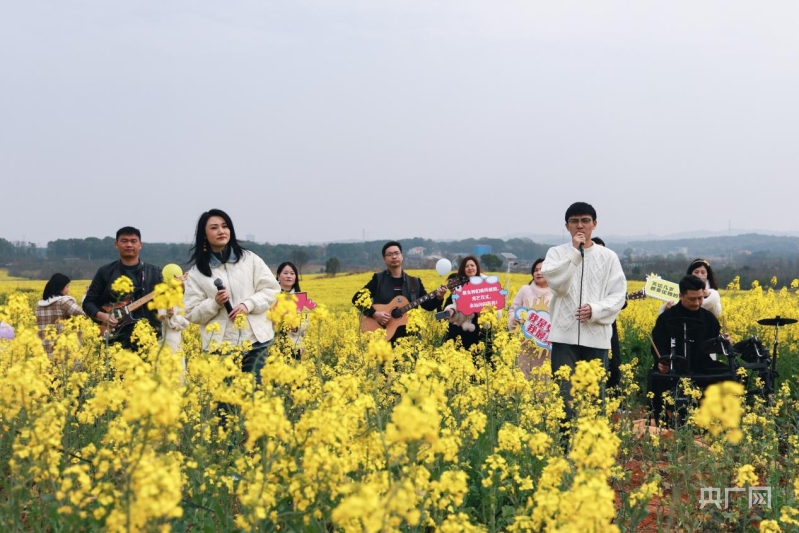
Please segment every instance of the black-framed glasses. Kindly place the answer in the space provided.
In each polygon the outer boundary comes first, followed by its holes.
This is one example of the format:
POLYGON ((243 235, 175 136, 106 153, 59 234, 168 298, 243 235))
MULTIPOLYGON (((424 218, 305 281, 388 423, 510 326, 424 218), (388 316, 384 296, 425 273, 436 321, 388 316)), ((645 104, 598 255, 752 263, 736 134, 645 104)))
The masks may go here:
POLYGON ((592 223, 593 222, 593 218, 589 217, 583 217, 581 218, 572 218, 568 219, 568 224, 575 226, 579 224, 587 225, 592 223))

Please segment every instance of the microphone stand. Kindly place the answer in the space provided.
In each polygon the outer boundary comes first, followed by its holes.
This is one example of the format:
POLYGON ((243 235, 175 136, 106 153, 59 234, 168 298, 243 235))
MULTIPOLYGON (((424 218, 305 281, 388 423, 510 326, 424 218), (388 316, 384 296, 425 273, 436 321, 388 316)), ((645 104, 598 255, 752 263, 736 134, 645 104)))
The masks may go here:
MULTIPOLYGON (((583 280, 584 274, 584 245, 581 243, 579 247, 580 254, 582 259, 581 262, 581 272, 580 285, 578 307, 578 312, 582 305, 583 280)), ((578 334, 577 345, 580 346, 581 330, 581 325, 582 321, 578 320, 578 334)))

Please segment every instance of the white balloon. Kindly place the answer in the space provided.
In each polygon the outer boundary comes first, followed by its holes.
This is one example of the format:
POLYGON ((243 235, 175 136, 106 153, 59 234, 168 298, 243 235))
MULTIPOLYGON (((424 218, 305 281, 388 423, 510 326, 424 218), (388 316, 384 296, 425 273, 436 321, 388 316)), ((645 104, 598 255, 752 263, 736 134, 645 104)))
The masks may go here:
POLYGON ((452 270, 452 265, 451 261, 445 258, 441 258, 436 264, 436 270, 440 276, 446 275, 452 270))

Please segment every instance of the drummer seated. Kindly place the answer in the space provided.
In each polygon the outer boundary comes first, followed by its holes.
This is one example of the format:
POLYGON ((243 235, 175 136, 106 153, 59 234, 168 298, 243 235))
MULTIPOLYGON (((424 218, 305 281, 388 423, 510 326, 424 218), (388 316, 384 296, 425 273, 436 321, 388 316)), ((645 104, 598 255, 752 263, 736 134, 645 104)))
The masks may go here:
MULTIPOLYGON (((719 322, 711 312, 703 308, 705 282, 696 276, 688 275, 681 279, 679 285, 680 291, 679 302, 662 313, 658 318, 652 333, 654 343, 663 359, 659 360, 653 349, 655 375, 650 374, 649 389, 655 396, 653 407, 657 417, 660 412, 662 393, 675 386, 675 378, 690 376, 699 387, 703 388, 712 383, 734 379, 729 364, 715 360, 701 349, 702 343, 709 339, 718 338, 721 330, 719 322), (674 368, 665 360, 672 352, 672 339, 675 339, 674 354, 680 358, 672 361, 674 368), (688 354, 683 354, 685 342, 684 335, 688 341, 688 354), (670 372, 671 376, 661 376, 670 372)), ((721 336, 729 342, 729 335, 725 334, 721 336)))

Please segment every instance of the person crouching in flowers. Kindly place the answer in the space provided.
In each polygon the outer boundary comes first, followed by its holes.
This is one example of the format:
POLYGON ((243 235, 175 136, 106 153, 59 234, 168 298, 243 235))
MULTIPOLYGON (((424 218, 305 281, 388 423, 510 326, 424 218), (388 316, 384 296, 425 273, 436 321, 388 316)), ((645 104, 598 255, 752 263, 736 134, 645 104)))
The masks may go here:
MULTIPOLYGON (((282 293, 293 294, 301 292, 300 285, 298 278, 298 271, 295 265, 291 262, 282 262, 277 269, 277 278, 282 293)), ((301 318, 299 326, 291 328, 285 330, 286 335, 291 341, 293 346, 292 353, 295 358, 299 359, 302 352, 302 342, 308 326, 308 318, 306 313, 303 318, 301 318)))
MULTIPOLYGON (((444 310, 448 312, 449 316, 449 321, 448 330, 444 340, 451 340, 460 339, 464 348, 468 350, 473 346, 481 342, 486 342, 486 333, 485 329, 481 327, 477 319, 479 314, 465 315, 457 310, 456 304, 450 294, 444 303, 444 310)), ((483 277, 478 259, 473 256, 467 256, 461 260, 457 274, 451 274, 449 280, 456 276, 469 278, 476 277, 483 277)))
POLYGON ((84 312, 73 297, 69 296, 70 278, 63 274, 57 273, 50 278, 44 289, 42 299, 39 301, 35 312, 39 331, 39 335, 42 340, 44 349, 52 360, 53 352, 53 339, 46 336, 46 329, 50 326, 55 326, 56 334, 60 333, 63 328, 59 321, 75 316, 85 316, 84 312))
POLYGON ((200 325, 203 345, 207 347, 212 339, 220 343, 228 342, 232 345, 240 345, 246 341, 252 342, 252 348, 242 356, 242 371, 254 373, 256 382, 260 384, 261 379, 260 372, 265 363, 267 349, 274 339, 274 333, 271 321, 267 317, 267 312, 276 299, 280 286, 269 268, 259 256, 241 246, 237 240, 232 220, 223 210, 211 209, 200 216, 196 227, 195 240, 190 261, 193 265, 186 280, 184 300, 185 316, 189 321, 200 325), (214 280, 220 280, 224 288, 218 289, 214 280), (237 321, 244 326, 240 329, 233 327, 237 321), (230 307, 230 312, 226 308, 227 303, 230 307))

